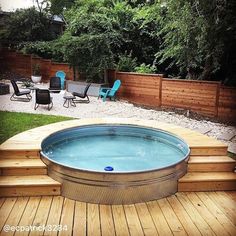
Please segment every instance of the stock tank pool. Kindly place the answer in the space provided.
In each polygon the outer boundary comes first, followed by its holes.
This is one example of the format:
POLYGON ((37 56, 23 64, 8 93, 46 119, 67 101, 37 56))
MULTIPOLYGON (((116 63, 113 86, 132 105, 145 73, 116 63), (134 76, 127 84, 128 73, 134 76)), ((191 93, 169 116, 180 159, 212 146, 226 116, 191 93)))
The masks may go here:
POLYGON ((187 161, 190 151, 188 145, 181 139, 169 133, 162 130, 146 127, 131 125, 113 125, 105 124, 103 125, 88 125, 62 130, 52 134, 43 140, 41 147, 41 155, 42 159, 48 166, 48 174, 56 180, 62 183, 62 195, 77 200, 88 202, 106 204, 126 204, 146 201, 161 198, 172 194, 177 191, 177 180, 186 173, 187 161))

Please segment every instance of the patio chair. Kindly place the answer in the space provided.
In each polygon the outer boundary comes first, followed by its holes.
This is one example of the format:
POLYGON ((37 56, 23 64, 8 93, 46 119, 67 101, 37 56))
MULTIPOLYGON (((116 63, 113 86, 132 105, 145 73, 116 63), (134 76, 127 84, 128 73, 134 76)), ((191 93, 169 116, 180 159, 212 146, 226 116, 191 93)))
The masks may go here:
POLYGON ((29 102, 32 98, 30 89, 25 89, 20 91, 17 84, 14 80, 11 80, 11 83, 13 87, 14 91, 14 92, 10 98, 11 101, 18 101, 29 102), (27 96, 25 97, 20 97, 22 96, 27 96))
POLYGON ((50 92, 59 93, 61 90, 61 78, 59 77, 51 77, 50 80, 49 90, 50 92))
POLYGON ((118 90, 121 84, 121 81, 120 80, 116 80, 114 83, 112 88, 107 88, 103 87, 100 89, 98 98, 102 97, 101 98, 104 100, 102 101, 106 101, 106 98, 110 98, 111 101, 112 99, 115 100, 116 98, 116 93, 118 90))
POLYGON ((40 105, 48 105, 48 110, 50 110, 53 106, 52 97, 50 97, 50 93, 48 89, 37 89, 35 95, 36 93, 35 101, 35 105, 34 110, 36 110, 39 106, 40 105))
POLYGON ((64 86, 66 74, 64 71, 57 71, 56 73, 56 77, 59 77, 61 80, 61 88, 63 91, 64 87, 64 86))
MULTIPOLYGON (((85 102, 89 103, 90 102, 89 98, 87 94, 89 88, 91 84, 92 83, 90 83, 85 86, 87 87, 85 87, 83 92, 81 93, 76 92, 72 92, 73 96, 77 97, 82 98, 82 99, 87 98, 87 100, 84 100, 85 102)), ((74 99, 76 100, 72 100, 75 102, 81 102, 82 100, 74 99)))

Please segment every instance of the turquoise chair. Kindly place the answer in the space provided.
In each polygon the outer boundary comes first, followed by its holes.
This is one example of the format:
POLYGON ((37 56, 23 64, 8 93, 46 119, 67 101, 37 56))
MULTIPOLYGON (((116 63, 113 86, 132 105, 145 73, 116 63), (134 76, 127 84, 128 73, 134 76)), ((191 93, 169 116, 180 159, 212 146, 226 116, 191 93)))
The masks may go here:
POLYGON ((106 101, 106 98, 110 98, 111 101, 113 99, 114 101, 116 97, 116 93, 121 85, 121 81, 120 80, 116 80, 114 83, 112 88, 103 88, 103 87, 100 89, 98 98, 100 98, 100 96, 103 100, 103 102, 106 101))
POLYGON ((64 87, 64 86, 66 74, 64 71, 57 71, 56 73, 56 77, 59 77, 61 80, 61 88, 63 91, 64 87))

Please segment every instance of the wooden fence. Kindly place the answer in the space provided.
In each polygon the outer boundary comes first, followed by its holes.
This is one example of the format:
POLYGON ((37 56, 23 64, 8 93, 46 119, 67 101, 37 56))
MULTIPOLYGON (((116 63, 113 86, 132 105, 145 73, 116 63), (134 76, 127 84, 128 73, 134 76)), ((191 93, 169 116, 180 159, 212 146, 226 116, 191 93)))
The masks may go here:
POLYGON ((109 70, 108 75, 112 83, 117 79, 121 79, 122 85, 118 93, 119 97, 134 103, 154 107, 179 108, 187 109, 209 117, 215 117, 225 121, 231 121, 236 122, 236 88, 223 86, 220 82, 185 80, 180 80, 164 78, 162 75, 144 74, 121 72, 117 72, 113 70, 109 70))
POLYGON ((66 74, 66 79, 69 80, 73 80, 73 71, 69 66, 68 64, 64 63, 60 63, 52 62, 51 60, 43 59, 39 57, 35 57, 31 55, 26 55, 12 50, 2 49, 1 52, 1 70, 13 72, 21 75, 27 78, 30 78, 32 74, 32 68, 34 64, 38 63, 41 67, 42 79, 44 82, 49 81, 50 77, 55 76, 56 71, 63 70, 66 74))
MULTIPOLYGON (((122 86, 118 93, 120 97, 134 103, 154 107, 181 108, 190 110, 206 116, 218 118, 225 121, 232 121, 236 123, 236 88, 223 86, 219 82, 201 81, 179 80, 163 78, 163 75, 153 74, 143 74, 123 72, 118 72, 114 70, 109 70, 107 74, 111 84, 116 79, 120 79, 122 82, 122 86)), ((1 52, 0 59, 1 69, 14 72, 30 78, 32 71, 32 67, 35 63, 39 63, 41 65, 42 77, 43 81, 48 81, 51 77, 55 75, 56 71, 61 70, 66 71, 66 80, 73 80, 73 72, 67 63, 56 63, 48 60, 27 55, 10 50, 2 49, 1 52)))

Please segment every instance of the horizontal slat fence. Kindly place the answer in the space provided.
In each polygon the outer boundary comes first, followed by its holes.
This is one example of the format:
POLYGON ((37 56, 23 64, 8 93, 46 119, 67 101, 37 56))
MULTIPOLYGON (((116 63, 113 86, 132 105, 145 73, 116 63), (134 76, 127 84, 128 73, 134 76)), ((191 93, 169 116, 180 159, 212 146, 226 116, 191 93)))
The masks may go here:
POLYGON ((42 80, 45 81, 49 81, 50 77, 55 76, 56 71, 63 70, 66 74, 66 79, 69 80, 73 80, 73 71, 69 66, 68 64, 64 63, 56 63, 51 61, 51 60, 39 58, 40 57, 34 57, 31 55, 25 55, 21 53, 16 52, 12 50, 2 49, 1 52, 1 66, 3 71, 8 71, 16 73, 23 76, 27 78, 30 78, 32 74, 32 69, 33 65, 37 63, 41 65, 42 80))
POLYGON ((161 94, 160 92, 161 90, 160 83, 162 75, 151 75, 153 74, 148 75, 135 73, 129 73, 117 72, 116 75, 116 79, 122 80, 121 81, 122 85, 120 91, 119 89, 119 94, 124 98, 129 100, 129 101, 144 105, 147 105, 160 106, 160 98, 161 94))
POLYGON ((219 83, 205 82, 201 81, 186 81, 180 80, 162 79, 162 101, 161 105, 164 107, 175 107, 187 109, 212 117, 217 115, 216 107, 217 99, 217 94, 216 92, 218 88, 219 83))
POLYGON ((236 124, 236 88, 221 86, 220 89, 219 93, 218 112, 218 117, 223 120, 230 120, 235 122, 236 124))
MULTIPOLYGON (((236 123, 236 88, 223 86, 219 82, 201 81, 179 80, 163 78, 163 75, 153 74, 144 74, 124 72, 118 72, 114 70, 108 70, 108 77, 111 84, 117 79, 120 79, 122 83, 118 96, 131 102, 152 107, 158 107, 181 108, 190 110, 206 116, 218 118, 225 121, 232 121, 236 123)), ((62 70, 66 73, 66 80, 73 80, 73 72, 67 63, 57 63, 44 59, 27 55, 6 49, 2 49, 0 57, 1 69, 3 71, 11 71, 22 75, 29 79, 32 73, 32 67, 35 63, 39 63, 41 65, 42 77, 43 81, 48 81, 57 71, 62 70)))
POLYGON ((143 74, 124 72, 118 72, 111 69, 108 74, 111 84, 117 79, 120 79, 122 84, 118 94, 119 97, 138 104, 153 107, 181 108, 190 110, 209 117, 215 117, 225 121, 232 121, 236 123, 236 88, 223 86, 220 82, 185 80, 180 80, 163 78, 163 75, 143 74))

